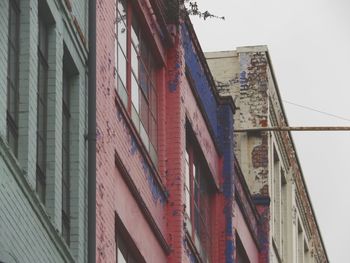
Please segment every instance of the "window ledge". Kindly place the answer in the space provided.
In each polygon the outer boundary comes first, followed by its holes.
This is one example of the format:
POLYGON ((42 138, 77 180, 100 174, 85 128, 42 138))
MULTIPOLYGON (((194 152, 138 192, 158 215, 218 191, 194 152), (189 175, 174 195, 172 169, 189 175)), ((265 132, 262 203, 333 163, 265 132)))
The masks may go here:
POLYGON ((50 218, 46 212, 45 208, 41 203, 38 197, 29 184, 26 179, 26 171, 22 170, 16 158, 6 143, 0 135, 0 156, 4 161, 17 183, 23 194, 28 201, 33 211, 41 222, 43 227, 46 231, 53 242, 58 251, 66 262, 75 262, 68 248, 63 239, 52 223, 50 218))
POLYGON ((140 151, 150 168, 151 172, 154 176, 155 180, 163 195, 167 203, 169 194, 160 175, 147 150, 143 143, 139 133, 137 131, 130 117, 116 91, 114 88, 115 92, 115 101, 117 109, 122 113, 123 118, 136 141, 140 151))

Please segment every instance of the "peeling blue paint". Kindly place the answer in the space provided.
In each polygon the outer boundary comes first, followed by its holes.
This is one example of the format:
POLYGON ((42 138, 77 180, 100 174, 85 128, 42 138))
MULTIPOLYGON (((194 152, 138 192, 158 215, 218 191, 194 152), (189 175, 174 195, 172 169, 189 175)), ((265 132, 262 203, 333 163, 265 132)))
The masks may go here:
POLYGON ((233 216, 234 188, 234 147, 233 149, 234 143, 232 133, 233 135, 233 113, 229 105, 221 105, 218 109, 218 114, 219 124, 218 122, 219 143, 223 156, 223 180, 224 178, 223 187, 223 192, 225 199, 224 213, 225 217, 225 233, 226 237, 225 256, 225 262, 229 263, 233 262, 235 246, 234 245, 233 220, 233 216))
POLYGON ((129 150, 132 156, 138 155, 136 156, 138 156, 142 166, 142 169, 149 187, 149 189, 152 195, 152 198, 156 206, 159 203, 164 206, 166 202, 166 195, 163 191, 158 184, 158 183, 155 178, 156 175, 152 173, 148 163, 140 151, 138 143, 136 139, 129 129, 127 127, 126 123, 122 114, 118 108, 116 114, 117 115, 118 121, 122 122, 123 128, 124 126, 124 132, 128 133, 130 144, 130 148, 129 150))
POLYGON ((130 137, 131 142, 131 146, 130 151, 132 155, 135 155, 138 151, 138 146, 136 140, 133 135, 130 135, 131 139, 130 137))
POLYGON ((241 88, 246 88, 248 83, 246 71, 241 71, 240 74, 240 84, 241 88))
POLYGON ((192 263, 196 263, 197 261, 197 260, 192 251, 188 246, 188 244, 186 238, 184 238, 183 241, 183 243, 187 257, 188 257, 190 262, 192 263))
POLYGON ((145 159, 141 156, 142 160, 141 159, 142 164, 142 168, 146 177, 146 180, 149 186, 152 196, 152 198, 155 204, 158 204, 158 201, 161 205, 165 205, 166 201, 165 197, 163 193, 162 189, 160 189, 156 180, 154 177, 155 176, 150 170, 150 168, 148 164, 145 159))
POLYGON ((204 107, 204 109, 209 120, 210 125, 213 130, 216 138, 218 136, 217 127, 217 111, 218 105, 214 94, 200 61, 198 60, 199 56, 197 55, 190 36, 188 31, 185 25, 182 25, 181 28, 182 38, 185 57, 185 62, 194 83, 194 87, 196 90, 204 107))

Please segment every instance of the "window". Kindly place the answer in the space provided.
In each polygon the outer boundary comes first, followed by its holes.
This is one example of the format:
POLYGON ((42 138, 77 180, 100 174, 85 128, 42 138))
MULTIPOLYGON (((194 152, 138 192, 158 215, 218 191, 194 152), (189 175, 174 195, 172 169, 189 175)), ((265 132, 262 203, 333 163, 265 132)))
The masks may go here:
POLYGON ((297 262, 300 263, 304 263, 304 233, 301 224, 301 223, 298 219, 297 236, 298 236, 297 241, 297 262))
POLYGON ((193 134, 189 134, 187 140, 187 144, 185 156, 185 181, 184 185, 185 199, 185 206, 186 228, 188 233, 191 237, 197 250, 203 261, 210 262, 211 254, 210 255, 211 243, 211 217, 210 213, 211 201, 211 197, 214 191, 213 189, 213 185, 210 180, 209 170, 202 156, 199 148, 193 138, 193 134))
POLYGON ((129 249, 128 248, 124 240, 120 237, 118 237, 117 242, 118 249, 117 252, 117 263, 135 263, 137 262, 131 250, 129 249))
POLYGON ((239 263, 250 263, 250 261, 243 245, 240 238, 239 237, 237 233, 236 234, 236 262, 239 263))
POLYGON ((18 150, 18 130, 19 96, 19 18, 20 14, 19 5, 19 0, 11 0, 9 3, 9 10, 8 43, 8 66, 7 89, 7 141, 15 156, 17 156, 18 150))
POLYGON ((47 107, 48 77, 48 30, 47 25, 42 17, 39 15, 38 55, 38 78, 37 101, 37 148, 36 179, 36 191, 41 201, 45 204, 46 178, 46 164, 47 122, 47 107))
POLYGON ((116 263, 145 263, 145 261, 134 242, 130 236, 128 232, 118 215, 115 213, 115 236, 117 252, 116 255, 116 263))
POLYGON ((115 71, 117 92, 121 100, 128 111, 135 126, 153 162, 157 164, 157 103, 156 68, 155 60, 146 40, 137 16, 134 13, 130 1, 124 0, 120 0, 117 5, 116 40, 115 50, 116 72, 115 71))
POLYGON ((63 71, 63 87, 62 106, 62 235, 68 245, 70 244, 70 121, 71 117, 70 108, 70 81, 67 73, 65 69, 63 71))
POLYGON ((273 181, 273 216, 274 219, 273 224, 273 228, 274 240, 278 249, 278 252, 280 256, 282 256, 281 245, 281 223, 282 221, 281 214, 281 164, 276 149, 274 149, 274 154, 273 181))

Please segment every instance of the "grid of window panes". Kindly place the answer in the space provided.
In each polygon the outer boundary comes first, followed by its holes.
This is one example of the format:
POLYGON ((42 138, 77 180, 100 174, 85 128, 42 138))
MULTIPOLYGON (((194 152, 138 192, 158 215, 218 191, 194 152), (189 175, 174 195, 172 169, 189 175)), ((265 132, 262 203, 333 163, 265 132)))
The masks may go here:
POLYGON ((204 262, 210 262, 211 254, 211 209, 210 211, 211 204, 212 188, 209 181, 208 169, 202 160, 202 158, 199 158, 197 152, 198 148, 190 144, 187 147, 185 157, 185 178, 184 186, 185 202, 186 228, 192 239, 199 254, 204 262))
POLYGON ((45 204, 46 178, 46 158, 47 124, 47 104, 48 60, 48 30, 44 20, 39 16, 39 33, 38 56, 38 79, 37 102, 37 154, 36 177, 36 190, 41 201, 45 204))
POLYGON ((18 0, 12 0, 9 5, 8 48, 8 67, 7 90, 7 140, 10 147, 15 155, 17 157, 18 147, 18 123, 19 101, 19 19, 20 13, 18 0))
POLYGON ((71 117, 70 110, 70 89, 69 80, 66 72, 64 70, 63 75, 63 84, 62 117, 62 235, 68 245, 69 245, 70 241, 70 164, 70 128, 70 121, 71 117))
POLYGON ((126 5, 125 1, 119 0, 117 5, 117 9, 116 30, 115 28, 116 36, 116 40, 117 44, 115 47, 115 58, 116 64, 115 68, 116 72, 115 72, 117 84, 117 91, 125 107, 129 106, 128 105, 127 79, 127 18, 126 5))
POLYGON ((138 21, 136 15, 133 15, 132 8, 128 7, 128 1, 118 1, 116 31, 117 36, 116 55, 116 65, 117 91, 123 103, 130 112, 132 120, 137 130, 153 161, 157 164, 157 101, 156 78, 156 68, 154 59, 145 39, 138 21), (129 14, 127 10, 131 10, 129 14))
POLYGON ((185 196, 185 203, 186 221, 187 227, 190 233, 191 231, 192 233, 191 218, 191 191, 190 172, 190 163, 188 149, 186 149, 185 160, 185 182, 184 186, 185 196))
POLYGON ((205 174, 206 170, 200 163, 193 162, 193 172, 194 202, 194 225, 196 237, 195 238, 195 244, 196 242, 197 235, 199 239, 199 246, 197 246, 202 259, 206 262, 210 261, 211 242, 211 238, 210 205, 210 190, 208 181, 207 174, 205 174))

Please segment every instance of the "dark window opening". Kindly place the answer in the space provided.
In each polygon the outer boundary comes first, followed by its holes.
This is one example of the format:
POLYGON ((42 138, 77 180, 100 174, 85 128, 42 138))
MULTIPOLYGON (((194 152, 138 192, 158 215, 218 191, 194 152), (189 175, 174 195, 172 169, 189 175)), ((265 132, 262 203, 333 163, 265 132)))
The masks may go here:
POLYGON ((236 248, 237 246, 236 253, 236 259, 237 263, 250 263, 250 261, 242 243, 238 235, 236 233, 236 248))
POLYGON ((39 15, 39 19, 38 20, 39 24, 38 45, 38 78, 37 101, 37 152, 36 175, 36 190, 41 201, 45 204, 46 190, 46 155, 47 133, 47 104, 48 82, 48 68, 49 70, 48 61, 48 29, 46 21, 39 15))
POLYGON ((20 17, 19 0, 13 0, 9 2, 8 46, 8 64, 7 87, 7 138, 8 144, 16 157, 18 154, 18 130, 19 108, 19 27, 20 23, 19 22, 20 17))
POLYGON ((189 125, 187 125, 187 130, 185 162, 185 181, 184 185, 185 197, 185 206, 186 228, 201 258, 206 262, 211 262, 211 246, 212 235, 211 231, 212 222, 211 215, 212 197, 215 191, 214 186, 209 170, 198 144, 195 139, 194 135, 189 125))
POLYGON ((116 213, 115 215, 115 236, 117 252, 116 255, 116 262, 119 263, 145 263, 144 259, 137 248, 137 247, 130 236, 125 227, 120 219, 116 213))
POLYGON ((63 237, 68 245, 70 244, 70 121, 71 117, 70 108, 70 90, 71 88, 67 73, 64 68, 63 73, 63 83, 62 90, 63 88, 62 105, 62 233, 63 237))
POLYGON ((79 72, 69 51, 65 45, 64 47, 63 64, 62 87, 62 235, 68 246, 70 245, 71 229, 71 175, 72 177, 71 166, 72 162, 71 157, 73 147, 71 147, 72 139, 74 132, 74 125, 72 122, 72 111, 75 107, 73 99, 73 94, 75 94, 75 84, 79 79, 79 72))

